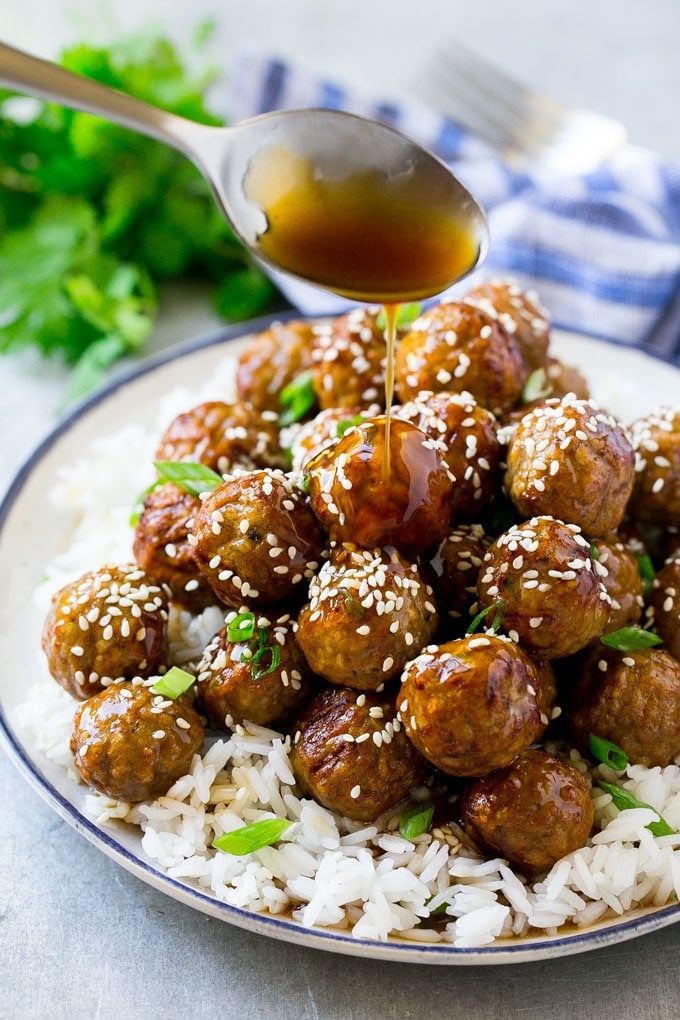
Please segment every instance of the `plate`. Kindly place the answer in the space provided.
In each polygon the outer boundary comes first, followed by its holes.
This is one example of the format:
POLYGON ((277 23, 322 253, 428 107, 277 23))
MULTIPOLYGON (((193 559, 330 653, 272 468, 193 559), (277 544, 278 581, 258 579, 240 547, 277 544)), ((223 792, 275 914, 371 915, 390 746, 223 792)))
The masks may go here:
MULTIPOLYGON (((460 948, 447 944, 420 944, 394 938, 386 943, 363 941, 344 933, 325 929, 306 929, 287 917, 261 915, 223 903, 197 889, 171 878, 145 857, 137 830, 114 821, 98 827, 84 812, 85 788, 74 785, 62 768, 51 762, 19 734, 17 710, 30 682, 34 661, 39 654, 42 613, 32 607, 33 592, 44 575, 44 567, 67 541, 63 519, 45 511, 57 469, 76 460, 87 443, 120 427, 122 421, 151 426, 157 405, 169 390, 208 382, 219 367, 230 369, 248 336, 234 329, 199 339, 148 362, 83 403, 50 434, 21 469, 0 508, 0 575, 3 579, 3 601, 0 606, 0 740, 23 776, 56 812, 99 849, 142 880, 175 899, 212 916, 260 934, 322 950, 377 959, 426 964, 500 964, 531 961, 582 952, 635 937, 680 920, 680 904, 640 910, 583 930, 573 929, 554 936, 536 935, 475 948, 460 948)), ((680 368, 627 347, 555 331, 552 352, 582 369, 601 404, 627 421, 662 403, 677 403, 680 392, 680 368)), ((250 324, 252 333, 268 326, 271 318, 250 324)))

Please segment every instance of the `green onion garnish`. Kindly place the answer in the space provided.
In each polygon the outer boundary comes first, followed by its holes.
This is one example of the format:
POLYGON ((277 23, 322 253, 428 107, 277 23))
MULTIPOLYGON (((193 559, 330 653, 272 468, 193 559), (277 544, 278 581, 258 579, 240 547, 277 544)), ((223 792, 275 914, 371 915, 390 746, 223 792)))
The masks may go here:
POLYGON ((229 641, 234 643, 239 642, 246 642, 250 641, 254 634, 255 628, 255 614, 252 612, 244 612, 237 615, 227 626, 227 636, 229 641))
POLYGON ((400 818, 399 827, 399 831, 403 838, 411 840, 428 831, 430 827, 434 813, 434 804, 431 800, 427 802, 413 804, 404 810, 400 818))
POLYGON ((289 425, 302 419, 316 403, 316 396, 313 385, 313 371, 305 370, 297 375, 280 393, 280 403, 282 410, 279 417, 279 422, 281 426, 289 425))
POLYGON ((647 554, 635 554, 639 571, 643 584, 643 594, 647 595, 653 584, 656 574, 651 557, 647 554))
POLYGON ((626 768, 629 762, 628 756, 619 746, 608 740, 591 733, 589 737, 589 741, 590 751, 597 760, 617 771, 621 771, 626 768))
POLYGON ((649 648, 661 644, 662 640, 659 636, 636 626, 629 626, 601 636, 600 641, 606 646, 622 652, 630 652, 649 648))
POLYGON ((224 482, 222 477, 204 464, 180 461, 155 461, 154 465, 158 472, 161 482, 173 482, 185 491, 197 496, 205 492, 211 492, 224 482))
POLYGON ((256 680, 267 676, 276 670, 280 662, 280 649, 278 644, 262 646, 253 654, 250 660, 251 664, 252 678, 256 680), (268 652, 272 656, 268 665, 262 663, 268 652), (262 664, 255 669, 256 664, 262 664))
POLYGON ((336 426, 336 438, 342 438, 347 430, 363 421, 365 417, 359 413, 351 418, 339 421, 336 426))
POLYGON ((522 393, 522 402, 527 404, 539 399, 550 396, 552 392, 552 386, 548 380, 546 372, 544 368, 540 367, 533 371, 529 376, 524 386, 522 393))
POLYGON ((267 818, 216 837, 212 845, 217 849, 236 856, 246 855, 277 842, 288 828, 293 824, 289 820, 278 818, 267 818))
POLYGON ((346 613, 355 619, 359 619, 365 615, 366 609, 360 600, 344 588, 340 588, 337 594, 342 595, 343 603, 343 607, 346 613))
MULTIPOLYGON (((420 314, 423 306, 421 302, 407 302, 399 305, 396 317, 396 324, 397 328, 401 328, 411 324, 420 314)), ((384 309, 381 309, 376 318, 376 327, 380 330, 386 329, 387 325, 387 319, 384 309)))
POLYGON ((483 620, 494 610, 496 610, 496 615, 489 628, 493 633, 497 633, 500 627, 503 617, 506 605, 504 600, 498 600, 480 611, 472 620, 466 632, 467 636, 473 634, 480 625, 483 620))
POLYGON ((174 700, 184 693, 191 687, 195 680, 195 676, 180 668, 173 665, 150 689, 155 693, 174 700))
POLYGON ((129 520, 130 527, 136 527, 139 520, 144 509, 144 502, 145 498, 159 487, 162 483, 161 479, 157 479, 139 493, 135 500, 129 520))
POLYGON ((598 561, 600 560, 600 555, 598 547, 592 542, 589 547, 589 552, 593 560, 598 561))
POLYGON ((616 785, 600 781, 599 785, 603 790, 611 795, 614 805, 620 810, 636 808, 646 808, 652 810, 657 815, 659 820, 648 824, 646 828, 656 836, 670 835, 676 832, 654 807, 639 800, 628 791, 616 785))

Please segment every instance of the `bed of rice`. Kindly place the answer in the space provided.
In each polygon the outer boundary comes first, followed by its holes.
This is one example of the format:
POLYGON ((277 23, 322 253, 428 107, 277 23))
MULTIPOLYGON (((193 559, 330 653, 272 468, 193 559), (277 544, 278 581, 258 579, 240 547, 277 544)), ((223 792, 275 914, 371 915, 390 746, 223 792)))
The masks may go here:
MULTIPOLYGON (((458 947, 484 946, 499 939, 539 932, 554 933, 565 924, 583 927, 642 905, 661 905, 680 897, 680 832, 657 838, 645 827, 658 816, 648 807, 617 812, 608 793, 593 789, 597 830, 587 846, 558 862, 543 880, 528 884, 499 859, 481 860, 459 841, 454 828, 436 829, 409 842, 398 834, 399 808, 370 825, 344 820, 297 793, 288 758, 289 742, 282 734, 249 724, 206 744, 204 757, 195 756, 191 773, 177 781, 164 798, 134 806, 88 794, 86 810, 100 825, 119 819, 140 827, 142 853, 168 874, 215 896, 219 900, 251 911, 291 915, 304 926, 334 926, 360 939, 383 940, 396 937, 421 942, 446 942, 458 947), (280 843, 241 858, 217 852, 211 846, 215 836, 274 814, 294 821, 280 843), (422 923, 434 911, 442 915, 436 928, 422 923)), ((158 435, 175 414, 204 399, 230 399, 233 366, 227 359, 205 388, 173 390, 163 401, 151 427, 129 424, 107 437, 94 440, 78 462, 63 468, 50 496, 55 510, 71 517, 67 546, 46 569, 46 579, 35 594, 38 610, 45 614, 52 592, 94 566, 131 560, 130 508, 137 494, 152 480, 152 461, 158 435)), ((78 783, 68 746, 75 703, 49 677, 43 664, 43 675, 20 710, 19 725, 29 744, 69 771, 78 783)), ((680 830, 680 769, 675 764, 662 769, 630 765, 623 775, 601 766, 591 772, 593 778, 621 782, 635 797, 660 812, 672 827, 680 830)), ((197 618, 174 612, 171 618, 172 661, 183 666, 193 662, 222 622, 223 614, 213 606, 197 618)), ((586 763, 573 750, 569 756, 583 772, 588 771, 586 763)))

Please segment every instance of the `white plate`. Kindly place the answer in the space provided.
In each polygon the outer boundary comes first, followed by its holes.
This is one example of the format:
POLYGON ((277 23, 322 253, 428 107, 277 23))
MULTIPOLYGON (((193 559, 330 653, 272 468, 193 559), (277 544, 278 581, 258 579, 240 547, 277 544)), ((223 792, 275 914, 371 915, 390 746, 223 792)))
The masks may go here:
MULTIPOLYGON (((576 953, 632 938, 680 920, 680 904, 646 909, 582 930, 570 930, 556 937, 539 935, 480 948, 457 948, 447 944, 414 944, 395 939, 385 943, 366 942, 330 930, 306 929, 287 918, 260 915, 227 905, 166 875, 149 861, 142 850, 138 830, 117 822, 98 827, 83 812, 85 789, 74 784, 60 767, 52 764, 17 734, 17 708, 30 684, 33 665, 39 648, 42 617, 33 607, 32 594, 43 576, 44 566, 64 544, 64 524, 47 511, 47 495, 59 466, 73 462, 91 439, 109 434, 123 422, 152 423, 157 402, 173 387, 198 385, 210 378, 215 366, 225 358, 234 361, 239 348, 236 329, 215 336, 201 339, 143 366, 136 372, 116 382, 76 410, 39 447, 17 476, 0 510, 0 577, 3 581, 0 614, 0 736, 7 752, 29 783, 62 816, 98 848, 146 882, 170 896, 201 911, 254 932, 332 952, 405 962, 436 964, 493 964, 529 961, 576 953)), ((627 348, 573 335, 555 334, 552 347, 555 353, 584 370, 595 397, 626 422, 660 404, 680 404, 680 369, 627 348)), ((268 323, 261 319, 255 326, 262 329, 268 323)))

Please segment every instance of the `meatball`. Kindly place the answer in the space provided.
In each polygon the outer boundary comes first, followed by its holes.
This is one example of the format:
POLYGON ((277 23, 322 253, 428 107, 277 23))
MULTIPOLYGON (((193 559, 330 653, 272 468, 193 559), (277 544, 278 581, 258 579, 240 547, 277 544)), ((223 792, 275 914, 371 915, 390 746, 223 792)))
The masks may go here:
POLYGON ((405 552, 418 552, 439 542, 445 533, 449 520, 453 481, 441 455, 433 442, 411 423, 395 418, 389 424, 389 461, 386 454, 387 424, 384 417, 362 421, 349 428, 334 447, 323 450, 306 465, 310 505, 320 523, 336 543, 351 542, 368 549, 378 546, 393 546, 405 552))
POLYGON ((635 421, 630 429, 635 455, 635 480, 629 507, 629 515, 634 521, 660 526, 680 526, 680 410, 661 408, 646 417, 635 421))
POLYGON ((133 544, 133 554, 138 565, 158 582, 168 586, 174 600, 194 611, 201 610, 214 601, 213 593, 197 566, 194 548, 188 540, 189 526, 201 505, 198 498, 170 482, 154 490, 145 497, 142 512, 136 525, 133 544))
POLYGON ((646 616, 655 631, 662 639, 668 652, 680 661, 680 557, 668 561, 657 574, 647 595, 648 606, 646 616))
POLYGON ((351 408, 377 403, 384 408, 384 385, 386 365, 386 346, 383 329, 378 325, 379 307, 359 307, 346 314, 316 326, 313 348, 313 383, 320 409, 343 407, 351 408))
POLYGON ((649 766, 667 766, 680 754, 680 663, 666 651, 656 648, 625 652, 602 646, 592 652, 584 664, 580 675, 569 693, 566 717, 572 740, 584 754, 588 754, 590 733, 609 740, 621 747, 633 763, 649 766))
POLYGON ((476 598, 477 579, 487 547, 483 526, 476 524, 467 525, 462 524, 449 530, 428 564, 431 570, 436 598, 440 611, 455 619, 468 616, 470 609, 476 598))
POLYGON ((452 492, 451 519, 453 523, 479 519, 480 508, 491 502, 497 486, 497 473, 501 458, 502 448, 497 435, 497 422, 495 416, 477 403, 470 394, 421 392, 418 397, 398 408, 397 417, 410 421, 441 446, 442 453, 455 482, 452 492))
POLYGON ((220 729, 230 729, 246 720, 262 726, 284 726, 308 699, 315 682, 295 638, 296 624, 289 614, 256 614, 246 611, 239 614, 232 612, 225 619, 226 626, 215 635, 208 645, 197 668, 197 693, 201 704, 211 722, 220 729))
POLYGON ((301 471, 311 459, 324 449, 337 444, 349 427, 360 422, 365 418, 374 416, 380 411, 376 404, 364 411, 358 407, 350 408, 329 408, 320 412, 311 420, 296 428, 290 443, 291 465, 293 471, 301 471))
POLYGON ((223 474, 237 467, 248 469, 254 467, 282 466, 282 455, 279 445, 277 413, 270 411, 259 411, 245 403, 227 403, 219 401, 209 401, 177 416, 162 436, 156 454, 156 460, 199 462, 223 474))
POLYGON ((205 498, 195 518, 189 540, 194 547, 198 566, 218 598, 227 604, 237 607, 244 601, 254 605, 270 605, 298 595, 304 598, 307 580, 316 572, 323 549, 323 538, 317 523, 299 491, 284 472, 264 469, 237 476, 226 481, 205 498))
POLYGON ((55 594, 43 628, 42 647, 47 657, 49 670, 54 679, 76 699, 86 699, 114 680, 151 675, 164 663, 166 651, 168 604, 166 591, 136 565, 123 564, 88 572, 55 594))
POLYGON ((435 307, 419 317, 398 345, 395 360, 396 389, 400 400, 404 402, 416 397, 420 391, 468 391, 484 407, 496 414, 509 410, 519 401, 528 373, 516 342, 497 321, 471 304, 448 302, 435 307))
POLYGON ((174 782, 190 770, 193 756, 201 751, 205 735, 204 725, 187 696, 183 696, 173 701, 155 693, 153 688, 140 684, 115 683, 92 696, 76 710, 70 745, 76 768, 86 784, 114 799, 135 802, 151 799, 165 794, 174 782))
POLYGON ((576 524, 589 536, 603 536, 616 529, 623 519, 634 481, 634 453, 625 431, 613 418, 601 412, 594 402, 568 397, 561 400, 548 400, 521 419, 509 443, 505 487, 518 510, 525 516, 548 515, 576 524))
POLYGON ((239 358, 236 373, 236 388, 239 399, 258 410, 279 412, 281 391, 300 373, 311 368, 314 327, 312 323, 302 320, 274 323, 267 329, 258 333, 251 338, 239 358))
POLYGON ((529 749, 519 754, 509 765, 471 783, 459 799, 460 818, 464 829, 480 848, 490 854, 504 856, 515 868, 528 875, 535 875, 549 870, 556 861, 586 844, 594 821, 594 809, 588 782, 577 768, 540 749, 529 749))
POLYGON ((565 363, 554 357, 548 357, 545 367, 546 383, 550 390, 550 396, 560 398, 572 395, 580 399, 588 400, 591 396, 587 380, 579 370, 573 366, 565 363))
POLYGON ((534 291, 523 292, 521 288, 514 280, 492 279, 476 287, 465 296, 465 301, 477 306, 492 318, 498 320, 505 330, 515 339, 528 369, 532 371, 545 365, 549 346, 550 322, 548 311, 540 304, 538 296, 534 291))
POLYGON ((434 634, 438 620, 432 589, 422 579, 418 567, 393 549, 362 550, 351 544, 332 549, 330 558, 310 584, 310 601, 302 608, 298 620, 297 639, 312 670, 332 683, 363 690, 376 690, 399 674, 405 664, 434 634))
POLYGON ((635 555, 614 534, 606 538, 594 540, 590 547, 591 554, 605 570, 599 572, 603 583, 611 599, 611 605, 609 618, 604 628, 604 633, 609 633, 624 627, 637 624, 641 616, 643 607, 643 582, 635 555))
POLYGON ((341 686, 324 690, 313 698, 295 726, 291 763, 297 781, 303 790, 324 806, 347 817, 362 821, 372 821, 406 797, 411 789, 422 782, 429 770, 428 765, 405 736, 391 700, 374 693, 360 693, 341 686))
POLYGON ((591 556, 589 544, 576 525, 567 524, 550 517, 539 517, 512 527, 497 539, 486 553, 477 587, 480 609, 498 604, 502 612, 502 626, 504 631, 523 645, 529 653, 541 658, 552 659, 570 655, 583 648, 602 632, 609 616, 611 601, 601 577, 605 569, 591 556))
POLYGON ((507 764, 522 750, 535 741, 544 728, 539 705, 539 680, 533 663, 519 647, 506 638, 490 635, 473 635, 437 646, 427 646, 425 651, 407 664, 402 675, 402 688, 397 698, 400 718, 410 739, 423 756, 443 772, 457 776, 481 776, 507 764))

